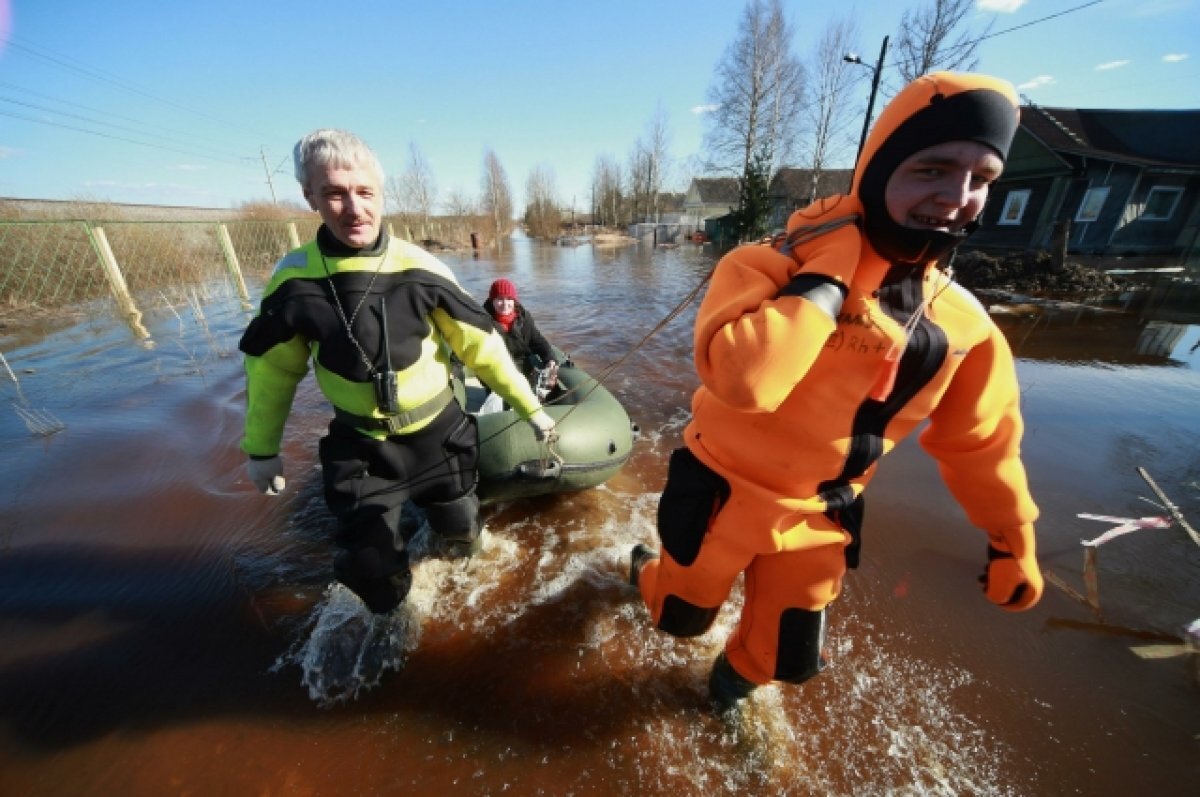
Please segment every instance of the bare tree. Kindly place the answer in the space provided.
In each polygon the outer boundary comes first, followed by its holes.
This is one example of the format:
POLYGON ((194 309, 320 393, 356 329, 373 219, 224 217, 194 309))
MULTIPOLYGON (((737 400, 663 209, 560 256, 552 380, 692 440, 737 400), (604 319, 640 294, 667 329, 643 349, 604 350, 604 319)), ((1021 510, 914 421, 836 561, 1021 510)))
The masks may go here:
POLYGON ((483 177, 481 210, 491 227, 490 231, 498 251, 503 248, 503 239, 511 232, 513 224, 513 208, 511 191, 506 174, 497 156, 491 148, 486 148, 484 158, 484 173, 483 177))
POLYGON ((526 199, 525 222, 530 235, 539 238, 557 238, 561 230, 561 213, 557 196, 556 179, 553 169, 549 165, 538 164, 531 171, 527 180, 525 193, 526 199))
POLYGON ((599 225, 611 227, 620 225, 625 199, 622 183, 621 167, 612 156, 605 154, 597 157, 592 174, 592 211, 593 217, 599 225))
POLYGON ((478 206, 467 190, 455 186, 448 194, 442 205, 444 216, 439 220, 437 232, 441 243, 464 245, 468 244, 470 234, 483 219, 480 215, 478 206))
POLYGON ((409 162, 404 172, 388 179, 385 189, 385 194, 405 223, 419 223, 427 236, 429 234, 430 220, 437 194, 433 171, 429 162, 415 142, 410 142, 410 155, 409 162))
POLYGON ((646 220, 649 213, 650 176, 653 170, 651 164, 651 156, 643 139, 639 138, 634 144, 630 152, 627 171, 628 191, 630 202, 630 210, 631 222, 635 223, 646 220))
POLYGON ((659 196, 663 189, 670 166, 669 159, 669 147, 668 114, 660 100, 646 127, 643 148, 644 156, 644 188, 646 195, 646 205, 648 214, 656 220, 660 209, 659 196))
POLYGON ((807 161, 812 172, 808 202, 815 200, 822 172, 855 144, 852 134, 847 135, 856 120, 851 117, 851 108, 845 101, 848 90, 854 82, 844 55, 853 49, 858 35, 856 24, 850 17, 830 21, 820 39, 809 72, 815 79, 814 87, 816 95, 806 108, 808 135, 807 161))
POLYGON ((974 70, 978 64, 976 53, 980 39, 991 27, 990 23, 982 33, 973 33, 968 26, 968 16, 974 12, 975 0, 929 0, 925 5, 915 10, 906 10, 902 16, 896 46, 895 64, 905 83, 934 70, 974 70))
POLYGON ((805 70, 801 62, 791 53, 792 30, 783 13, 781 0, 749 0, 743 12, 737 37, 724 54, 716 69, 714 81, 709 90, 710 101, 716 105, 705 140, 710 169, 745 176, 757 157, 768 156, 771 170, 794 157, 804 99, 805 70))

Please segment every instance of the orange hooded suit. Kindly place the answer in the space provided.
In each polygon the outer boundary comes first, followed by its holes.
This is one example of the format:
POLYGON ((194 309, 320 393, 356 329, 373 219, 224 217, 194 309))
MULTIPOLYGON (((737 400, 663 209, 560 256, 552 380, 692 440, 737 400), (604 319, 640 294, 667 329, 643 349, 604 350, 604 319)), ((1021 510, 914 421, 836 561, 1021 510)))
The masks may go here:
POLYGON ((838 596, 846 568, 857 566, 863 506, 861 495, 880 459, 923 420, 931 421, 919 439, 971 521, 989 535, 986 595, 1008 609, 1026 609, 1042 593, 1032 524, 1037 515, 1019 456, 1022 423, 1013 361, 1007 342, 979 303, 936 264, 964 235, 903 227, 891 219, 884 205, 884 187, 898 164, 921 149, 952 140, 978 141, 1005 157, 1019 118, 1016 95, 1007 83, 980 75, 937 73, 913 81, 882 111, 862 151, 850 194, 824 199, 792 215, 783 248, 750 245, 737 248, 720 260, 695 322, 695 362, 702 384, 692 398, 693 417, 684 434, 686 447, 674 452, 658 513, 663 555, 642 566, 636 582, 658 628, 683 637, 706 631, 740 573, 745 573, 743 614, 724 652, 737 674, 753 684, 806 680, 823 668, 824 607, 838 596))

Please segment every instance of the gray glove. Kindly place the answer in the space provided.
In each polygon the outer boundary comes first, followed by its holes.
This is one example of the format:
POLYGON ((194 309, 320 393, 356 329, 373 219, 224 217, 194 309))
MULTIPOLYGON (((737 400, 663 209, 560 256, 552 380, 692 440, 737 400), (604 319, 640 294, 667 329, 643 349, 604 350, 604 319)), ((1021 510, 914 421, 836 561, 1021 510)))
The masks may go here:
POLYGON ((247 466, 250 478, 260 492, 270 495, 278 495, 284 488, 286 483, 283 474, 283 467, 281 457, 277 455, 266 459, 249 458, 247 466))

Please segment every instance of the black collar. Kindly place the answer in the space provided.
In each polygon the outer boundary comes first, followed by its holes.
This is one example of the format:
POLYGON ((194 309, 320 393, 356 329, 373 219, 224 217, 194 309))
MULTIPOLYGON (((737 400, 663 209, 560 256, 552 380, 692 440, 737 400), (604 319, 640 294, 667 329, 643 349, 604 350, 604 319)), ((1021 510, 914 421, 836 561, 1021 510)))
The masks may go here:
POLYGON ((320 251, 324 256, 342 258, 347 257, 380 255, 386 250, 388 242, 388 236, 386 228, 381 228, 380 234, 374 243, 369 246, 361 248, 352 247, 337 239, 324 223, 318 229, 316 240, 320 251))

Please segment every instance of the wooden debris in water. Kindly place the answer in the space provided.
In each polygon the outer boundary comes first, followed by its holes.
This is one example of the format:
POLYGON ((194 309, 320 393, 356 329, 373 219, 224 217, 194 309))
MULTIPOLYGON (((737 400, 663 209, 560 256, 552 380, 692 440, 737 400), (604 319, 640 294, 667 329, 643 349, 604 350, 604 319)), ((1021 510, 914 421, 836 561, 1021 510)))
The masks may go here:
POLYGON ((0 361, 16 389, 17 401, 12 402, 15 411, 35 437, 47 437, 64 430, 66 425, 47 410, 30 408, 21 388, 20 382, 1 352, 0 361))
POLYGON ((1082 514, 1078 516, 1088 519, 1115 521, 1123 523, 1096 539, 1083 541, 1084 551, 1083 577, 1086 594, 1081 593, 1052 572, 1045 572, 1046 580, 1093 611, 1096 622, 1086 624, 1063 620, 1047 621, 1053 625, 1062 625, 1110 633, 1128 634, 1148 639, 1156 637, 1163 643, 1130 647, 1131 652, 1145 660, 1157 660, 1182 656, 1193 656, 1193 677, 1200 686, 1200 619, 1193 621, 1185 630, 1185 636, 1181 638, 1128 628, 1117 628, 1104 622, 1101 608, 1098 569, 1098 551, 1100 544, 1128 532, 1148 528, 1169 528, 1176 524, 1183 528, 1196 544, 1200 546, 1200 536, 1183 515, 1179 508, 1164 492, 1145 469, 1139 466, 1136 470, 1158 497, 1161 507, 1169 513, 1170 518, 1146 518, 1134 519, 1082 514))

